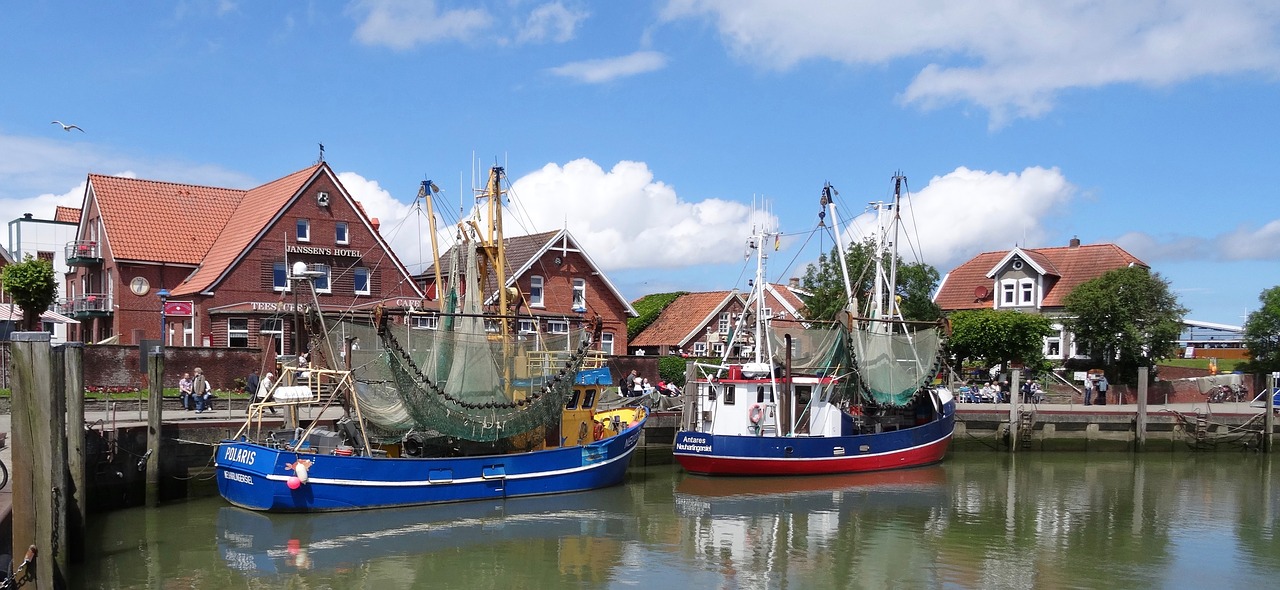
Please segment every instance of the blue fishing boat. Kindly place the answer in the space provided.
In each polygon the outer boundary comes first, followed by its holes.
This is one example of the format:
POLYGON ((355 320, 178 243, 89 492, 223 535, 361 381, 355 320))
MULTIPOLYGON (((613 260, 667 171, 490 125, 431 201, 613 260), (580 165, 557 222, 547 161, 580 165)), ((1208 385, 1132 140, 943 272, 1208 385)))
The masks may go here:
POLYGON ((297 289, 310 291, 313 303, 301 323, 316 338, 309 361, 288 364, 263 396, 250 405, 247 420, 235 435, 221 442, 215 457, 219 492, 231 504, 253 510, 280 512, 338 511, 510 498, 591 490, 621 483, 647 416, 645 408, 599 409, 596 405, 613 379, 593 341, 599 327, 579 320, 580 329, 566 334, 531 335, 514 330, 520 318, 506 288, 484 288, 506 285, 500 222, 501 168, 493 168, 487 193, 490 206, 470 238, 460 235, 438 310, 431 310, 431 323, 414 321, 413 313, 395 321, 380 307, 367 314, 347 313, 334 317, 321 313, 311 270, 299 262, 290 273, 297 289), (303 419, 306 409, 342 408, 342 417, 331 425, 303 419), (264 419, 267 412, 284 411, 284 428, 264 419))

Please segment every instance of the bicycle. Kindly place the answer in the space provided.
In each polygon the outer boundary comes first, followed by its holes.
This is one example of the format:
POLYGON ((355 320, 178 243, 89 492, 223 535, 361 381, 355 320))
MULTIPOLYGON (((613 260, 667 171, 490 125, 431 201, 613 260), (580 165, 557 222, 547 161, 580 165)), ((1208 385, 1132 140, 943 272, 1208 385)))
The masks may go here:
POLYGON ((1223 384, 1212 388, 1206 394, 1208 403, 1231 402, 1243 402, 1247 396, 1246 388, 1242 385, 1223 384))
POLYGON ((6 464, 0 459, 0 490, 4 489, 7 485, 9 480, 9 471, 6 464))

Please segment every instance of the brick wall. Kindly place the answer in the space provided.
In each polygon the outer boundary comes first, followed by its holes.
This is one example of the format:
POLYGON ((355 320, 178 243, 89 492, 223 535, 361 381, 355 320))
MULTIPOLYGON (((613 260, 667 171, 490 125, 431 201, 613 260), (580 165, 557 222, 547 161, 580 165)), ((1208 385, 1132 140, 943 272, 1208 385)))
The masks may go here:
MULTIPOLYGON (((190 372, 199 366, 215 389, 232 389, 236 379, 246 377, 251 369, 260 366, 260 351, 253 349, 238 349, 183 347, 169 347, 165 355, 165 387, 176 388, 183 372, 190 372)), ((142 388, 144 384, 144 374, 139 371, 139 346, 111 345, 94 345, 83 348, 84 381, 85 387, 115 387, 142 388)))

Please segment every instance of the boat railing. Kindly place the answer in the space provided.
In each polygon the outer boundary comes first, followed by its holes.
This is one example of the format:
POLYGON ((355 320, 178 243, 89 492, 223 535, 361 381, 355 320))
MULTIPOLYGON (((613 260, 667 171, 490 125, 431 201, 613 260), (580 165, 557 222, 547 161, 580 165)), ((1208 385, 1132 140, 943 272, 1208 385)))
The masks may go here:
MULTIPOLYGON (((550 371, 559 369, 567 362, 571 361, 574 355, 573 351, 547 351, 529 351, 528 356, 528 361, 527 365, 530 375, 545 374, 550 371)), ((583 357, 581 369, 594 369, 604 367, 606 361, 604 353, 600 351, 590 351, 583 357)))

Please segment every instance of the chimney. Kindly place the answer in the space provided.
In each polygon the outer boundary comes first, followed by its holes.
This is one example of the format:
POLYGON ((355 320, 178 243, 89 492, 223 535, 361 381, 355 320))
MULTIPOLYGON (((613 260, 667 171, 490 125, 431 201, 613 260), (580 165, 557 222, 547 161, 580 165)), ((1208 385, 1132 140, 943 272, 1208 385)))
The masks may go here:
POLYGON ((370 218, 370 222, 374 231, 376 232, 379 231, 380 223, 379 218, 370 218))
POLYGON ((1074 236, 1069 240, 1069 248, 1078 248, 1081 243, 1078 237, 1074 236))
POLYGON ((788 287, 792 289, 798 289, 800 286, 800 279, 797 277, 791 277, 788 281, 788 287))

